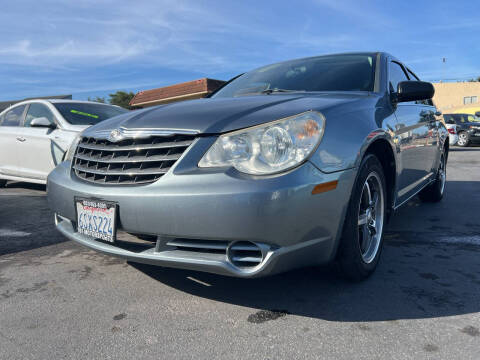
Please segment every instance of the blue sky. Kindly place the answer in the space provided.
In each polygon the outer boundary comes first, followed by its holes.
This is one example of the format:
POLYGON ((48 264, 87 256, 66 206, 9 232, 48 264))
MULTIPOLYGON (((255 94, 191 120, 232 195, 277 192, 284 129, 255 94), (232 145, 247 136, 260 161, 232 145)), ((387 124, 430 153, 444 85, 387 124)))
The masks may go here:
POLYGON ((3 3, 0 18, 0 100, 19 99, 25 97, 72 93, 76 99, 85 99, 89 96, 102 96, 118 90, 137 91, 204 77, 227 79, 237 74, 262 65, 282 60, 328 53, 348 51, 388 51, 407 63, 422 78, 428 80, 449 79, 468 79, 480 75, 480 4, 475 1, 413 1, 313 0, 265 1, 257 0, 187 1, 57 0, 16 0, 3 3))

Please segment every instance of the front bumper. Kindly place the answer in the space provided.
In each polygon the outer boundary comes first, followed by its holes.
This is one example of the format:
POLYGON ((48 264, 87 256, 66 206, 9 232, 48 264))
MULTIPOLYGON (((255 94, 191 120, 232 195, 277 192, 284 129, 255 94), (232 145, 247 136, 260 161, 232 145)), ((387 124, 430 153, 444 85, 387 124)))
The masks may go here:
POLYGON ((86 183, 72 175, 68 162, 63 162, 49 175, 47 187, 50 206, 56 214, 57 229, 68 238, 98 251, 137 262, 203 271, 242 277, 251 277, 276 273, 298 267, 326 263, 334 257, 338 240, 355 175, 354 169, 328 174, 323 173, 308 162, 286 174, 262 178, 242 175, 233 171, 217 172, 208 171, 194 174, 176 174, 173 170, 154 183, 142 186, 108 186, 86 183), (127 233, 158 235, 157 245, 142 251, 132 251, 86 237, 75 231, 75 214, 74 200, 77 196, 118 202, 118 227, 127 233), (187 251, 173 247, 164 246, 168 239, 187 239, 192 242, 208 240, 231 244, 245 240, 261 247, 264 256, 260 264, 252 267, 239 267, 232 263, 227 254, 196 251, 187 251), (336 190, 312 195, 314 185, 336 180, 338 184, 336 190))

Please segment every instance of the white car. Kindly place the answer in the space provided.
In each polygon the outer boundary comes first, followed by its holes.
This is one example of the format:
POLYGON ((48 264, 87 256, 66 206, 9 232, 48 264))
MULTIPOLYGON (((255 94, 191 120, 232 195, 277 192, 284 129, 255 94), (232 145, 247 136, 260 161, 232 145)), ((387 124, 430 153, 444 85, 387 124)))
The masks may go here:
POLYGON ((48 175, 62 159, 79 132, 92 125, 111 117, 127 112, 121 107, 93 102, 55 99, 56 100, 29 100, 18 103, 0 113, 0 186, 4 186, 8 180, 45 184, 48 175))
POLYGON ((458 140, 458 136, 456 128, 457 128, 457 125, 448 123, 445 124, 449 134, 449 145, 453 145, 457 144, 458 140))

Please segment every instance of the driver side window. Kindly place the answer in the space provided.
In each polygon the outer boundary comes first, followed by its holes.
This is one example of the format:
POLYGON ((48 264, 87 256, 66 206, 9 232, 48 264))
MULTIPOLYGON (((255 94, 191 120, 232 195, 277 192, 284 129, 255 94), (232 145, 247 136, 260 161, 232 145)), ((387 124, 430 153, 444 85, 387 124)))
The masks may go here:
POLYGON ((53 113, 44 105, 39 103, 32 103, 30 105, 26 115, 24 126, 26 127, 30 127, 31 121, 36 118, 44 117, 48 119, 52 124, 55 122, 53 113))

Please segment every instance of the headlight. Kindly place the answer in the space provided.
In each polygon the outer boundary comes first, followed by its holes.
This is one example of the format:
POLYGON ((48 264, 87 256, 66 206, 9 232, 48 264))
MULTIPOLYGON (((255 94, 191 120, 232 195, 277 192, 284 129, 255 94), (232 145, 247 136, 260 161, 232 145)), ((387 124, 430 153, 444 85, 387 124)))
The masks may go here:
POLYGON ((69 148, 65 156, 64 160, 67 161, 72 161, 73 158, 77 147, 82 137, 80 133, 79 135, 77 135, 72 143, 69 148))
POLYGON ((315 150, 322 138, 325 127, 325 117, 320 113, 313 110, 265 124, 221 135, 199 162, 198 167, 219 167, 232 166, 244 173, 260 175, 271 174, 281 172, 299 165, 315 150))

